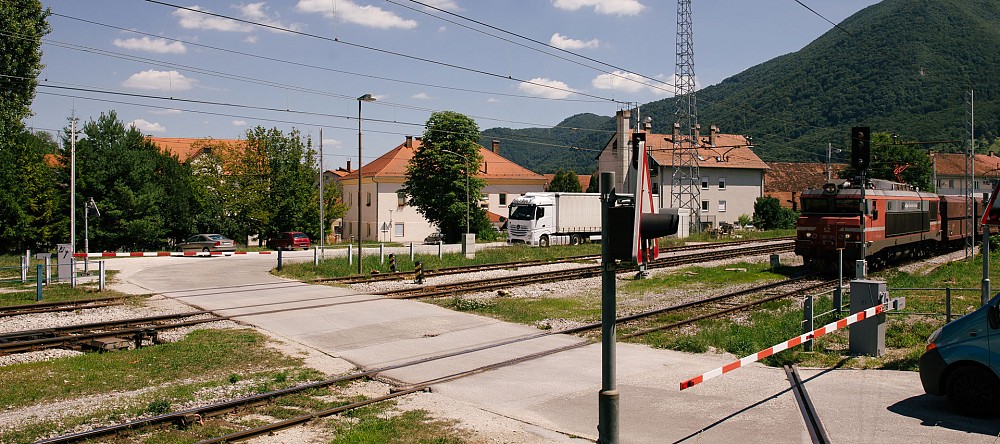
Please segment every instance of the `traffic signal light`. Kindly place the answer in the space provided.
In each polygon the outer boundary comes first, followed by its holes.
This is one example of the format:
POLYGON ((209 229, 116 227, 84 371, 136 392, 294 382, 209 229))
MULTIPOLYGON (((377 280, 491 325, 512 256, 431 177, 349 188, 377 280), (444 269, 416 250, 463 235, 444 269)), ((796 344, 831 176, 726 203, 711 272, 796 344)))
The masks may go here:
POLYGON ((640 132, 633 132, 631 138, 632 151, 631 164, 631 168, 635 169, 639 169, 639 157, 640 151, 646 151, 641 148, 641 144, 644 144, 646 139, 646 133, 640 132))
MULTIPOLYGON (((645 244, 647 241, 674 234, 678 231, 679 219, 678 214, 668 214, 644 213, 640 214, 638 243, 634 243, 636 238, 633 232, 635 225, 635 213, 634 204, 626 204, 609 209, 609 228, 611 252, 614 259, 626 261, 636 260, 640 255, 640 244, 645 244)), ((655 257, 647 257, 643 259, 650 260, 655 259, 655 257)))
POLYGON ((851 131, 851 161, 852 165, 859 173, 867 170, 869 166, 871 157, 870 144, 870 127, 853 127, 851 131))

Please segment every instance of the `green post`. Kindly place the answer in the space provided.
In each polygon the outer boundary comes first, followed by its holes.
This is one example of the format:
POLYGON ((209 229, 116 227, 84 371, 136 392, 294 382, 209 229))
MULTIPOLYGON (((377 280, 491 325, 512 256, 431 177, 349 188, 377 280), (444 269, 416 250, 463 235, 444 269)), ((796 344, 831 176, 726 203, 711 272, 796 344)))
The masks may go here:
POLYGON ((44 273, 42 264, 38 264, 36 271, 36 301, 41 301, 43 296, 42 297, 43 277, 43 273, 44 273))
POLYGON ((599 443, 609 444, 618 443, 619 393, 616 387, 616 289, 615 285, 616 267, 610 244, 609 207, 613 205, 615 176, 614 172, 600 172, 600 191, 602 202, 602 240, 601 244, 602 258, 602 387, 599 393, 599 443))

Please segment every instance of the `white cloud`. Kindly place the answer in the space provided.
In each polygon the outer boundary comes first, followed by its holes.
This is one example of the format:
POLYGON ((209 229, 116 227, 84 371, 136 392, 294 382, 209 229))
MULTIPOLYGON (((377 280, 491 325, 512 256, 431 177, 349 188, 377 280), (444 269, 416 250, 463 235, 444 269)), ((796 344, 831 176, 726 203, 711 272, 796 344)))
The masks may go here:
POLYGON ((186 77, 176 71, 165 71, 147 70, 132 75, 122 83, 123 87, 135 89, 153 90, 176 91, 190 90, 197 84, 197 80, 186 77))
POLYGON ((258 40, 258 37, 254 35, 248 35, 244 40, 245 42, 253 44, 256 44, 258 40))
MULTIPOLYGON (((651 80, 629 72, 615 71, 610 74, 603 74, 599 75, 592 80, 592 87, 599 89, 617 91, 627 93, 632 93, 645 92, 656 95, 674 95, 675 91, 672 81, 667 81, 667 83, 663 83, 651 80)), ((661 75, 655 78, 661 79, 665 76, 661 75)))
POLYGON ((422 2, 426 4, 442 10, 451 11, 461 11, 462 9, 452 0, 423 0, 422 2))
POLYGON ((535 78, 527 82, 523 82, 519 84, 518 89, 530 95, 546 98, 556 99, 560 99, 568 97, 576 91, 570 88, 567 84, 561 81, 553 80, 546 78, 535 78))
POLYGON ((231 123, 235 126, 240 126, 240 127, 248 125, 247 124, 247 122, 243 120, 232 120, 231 123))
MULTIPOLYGON (((236 6, 244 19, 265 24, 271 26, 296 31, 300 31, 304 26, 297 23, 285 23, 280 20, 278 15, 274 13, 274 17, 268 15, 267 11, 269 8, 265 7, 265 2, 259 2, 257 3, 243 4, 236 6)), ((284 32, 279 30, 269 29, 275 32, 284 32)))
POLYGON ((431 98, 428 94, 421 92, 410 97, 413 99, 424 100, 431 99, 431 98))
POLYGON ((324 152, 327 152, 327 148, 334 147, 338 147, 342 146, 342 141, 341 141, 337 139, 330 138, 326 138, 322 140, 323 144, 324 152))
POLYGON ((162 124, 149 122, 143 119, 137 119, 130 122, 129 126, 133 126, 137 129, 143 132, 160 133, 166 132, 166 128, 161 125, 162 124))
POLYGON ((181 114, 182 112, 181 110, 177 109, 156 109, 158 110, 154 110, 150 111, 151 114, 158 115, 172 115, 181 114))
POLYGON ((195 29, 212 30, 228 32, 250 32, 254 29, 252 25, 247 24, 228 19, 195 12, 205 10, 198 6, 190 6, 192 10, 184 9, 177 9, 172 14, 179 19, 180 26, 187 29, 195 29))
POLYGON ((371 5, 361 6, 349 0, 341 0, 332 5, 329 0, 299 0, 296 6, 297 11, 308 13, 320 13, 329 18, 335 18, 345 22, 380 29, 414 29, 417 25, 416 20, 405 19, 392 12, 371 5))
POLYGON ((141 38, 113 39, 113 44, 117 47, 126 49, 144 51, 163 54, 186 54, 187 48, 182 42, 176 41, 171 42, 162 38, 152 39, 145 36, 141 38))
POLYGON ((646 7, 637 0, 553 0, 553 4, 556 8, 565 10, 574 11, 584 7, 593 7, 596 13, 608 15, 616 15, 621 16, 625 15, 632 16, 639 14, 646 7))
POLYGON ((569 38, 558 33, 554 33, 550 39, 550 45, 562 49, 567 50, 590 49, 598 48, 599 44, 599 40, 597 39, 586 41, 569 38))
POLYGON ((500 102, 500 100, 496 98, 490 97, 492 98, 488 98, 486 102, 489 103, 496 103, 500 102))

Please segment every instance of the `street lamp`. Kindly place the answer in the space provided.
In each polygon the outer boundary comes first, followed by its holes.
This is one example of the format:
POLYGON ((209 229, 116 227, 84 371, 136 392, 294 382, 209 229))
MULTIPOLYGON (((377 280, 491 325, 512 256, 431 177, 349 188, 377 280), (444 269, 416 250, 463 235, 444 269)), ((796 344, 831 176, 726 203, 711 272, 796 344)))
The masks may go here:
POLYGON ((376 99, 370 94, 365 94, 358 98, 358 121, 359 125, 358 140, 358 151, 359 155, 358 168, 358 273, 363 274, 362 259, 362 232, 361 228, 362 222, 362 167, 363 163, 362 156, 362 102, 374 102, 376 99))
POLYGON ((455 155, 461 157, 465 160, 466 164, 466 184, 465 188, 466 194, 466 234, 470 234, 470 230, 469 207, 470 206, 469 199, 469 184, 470 166, 468 157, 459 153, 445 149, 443 149, 440 151, 447 153, 455 155))
MULTIPOLYGON (((98 208, 93 198, 94 197, 89 197, 86 204, 85 213, 85 253, 89 253, 89 214, 93 211, 97 217, 100 217, 100 213, 98 208)), ((87 271, 87 266, 89 262, 89 258, 85 256, 85 271, 87 271)))

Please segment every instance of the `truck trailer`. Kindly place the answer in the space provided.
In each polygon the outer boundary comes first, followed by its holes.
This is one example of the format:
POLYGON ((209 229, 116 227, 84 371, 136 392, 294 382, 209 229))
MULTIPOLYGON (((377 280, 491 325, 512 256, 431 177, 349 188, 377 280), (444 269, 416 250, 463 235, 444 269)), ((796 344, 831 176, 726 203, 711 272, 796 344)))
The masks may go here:
POLYGON ((508 243, 522 243, 535 246, 543 246, 566 244, 577 245, 601 234, 601 201, 599 193, 539 192, 541 193, 528 193, 512 200, 509 206, 507 237, 508 243))

